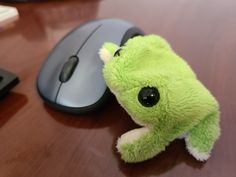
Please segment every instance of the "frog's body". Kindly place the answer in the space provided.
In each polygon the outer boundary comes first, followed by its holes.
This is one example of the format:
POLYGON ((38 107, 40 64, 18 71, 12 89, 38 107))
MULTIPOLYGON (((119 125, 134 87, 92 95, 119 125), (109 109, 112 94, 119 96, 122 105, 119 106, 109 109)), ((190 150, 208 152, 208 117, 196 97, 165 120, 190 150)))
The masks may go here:
POLYGON ((179 137, 185 138, 187 148, 192 155, 198 160, 203 161, 208 159, 214 144, 220 135, 218 103, 208 90, 199 82, 189 65, 174 52, 166 41, 159 36, 149 35, 150 36, 138 37, 131 39, 112 57, 119 47, 111 43, 105 43, 100 52, 101 58, 105 61, 104 76, 107 84, 110 89, 116 96, 118 101, 131 116, 134 121, 144 127, 129 131, 121 136, 118 140, 117 147, 123 160, 127 162, 138 162, 150 159, 165 149, 170 142, 179 137), (140 99, 142 89, 148 89, 144 93, 150 93, 150 87, 152 89, 151 104, 147 103, 146 97, 140 99))

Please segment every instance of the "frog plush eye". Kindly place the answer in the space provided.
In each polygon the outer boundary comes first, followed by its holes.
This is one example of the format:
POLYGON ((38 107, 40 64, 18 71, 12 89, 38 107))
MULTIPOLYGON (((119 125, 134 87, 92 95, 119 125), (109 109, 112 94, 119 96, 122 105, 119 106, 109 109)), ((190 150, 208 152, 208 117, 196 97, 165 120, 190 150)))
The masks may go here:
POLYGON ((160 95, 157 89, 158 88, 152 87, 145 87, 141 89, 138 95, 138 101, 145 107, 151 107, 157 104, 160 98, 160 95))
POLYGON ((120 56, 120 50, 121 52, 122 48, 120 48, 114 53, 114 57, 119 56, 120 56))

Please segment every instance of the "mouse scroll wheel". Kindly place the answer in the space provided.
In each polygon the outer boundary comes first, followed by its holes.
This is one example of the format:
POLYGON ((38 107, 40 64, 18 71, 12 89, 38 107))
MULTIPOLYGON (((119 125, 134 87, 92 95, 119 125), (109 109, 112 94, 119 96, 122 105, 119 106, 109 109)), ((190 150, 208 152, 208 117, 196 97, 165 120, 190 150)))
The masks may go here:
POLYGON ((73 56, 69 58, 69 59, 64 65, 59 77, 59 80, 62 82, 67 82, 71 77, 77 65, 79 60, 77 56, 73 56))

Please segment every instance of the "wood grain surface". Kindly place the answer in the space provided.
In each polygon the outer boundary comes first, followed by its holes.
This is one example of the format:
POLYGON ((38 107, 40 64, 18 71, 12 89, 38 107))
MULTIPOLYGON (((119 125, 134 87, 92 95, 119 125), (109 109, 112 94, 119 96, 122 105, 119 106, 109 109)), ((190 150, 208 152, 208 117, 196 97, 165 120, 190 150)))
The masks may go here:
POLYGON ((163 176, 170 177, 236 177, 236 82, 236 1, 232 0, 142 0, 133 0, 75 1, 68 0, 62 1, 53 0, 33 3, 1 3, 17 7, 21 18, 11 27, 0 32, 0 67, 16 73, 22 82, 9 95, 0 101, 0 177, 120 177, 124 176, 129 177, 163 176), (177 53, 186 59, 198 75, 199 79, 207 86, 220 102, 221 110, 221 122, 222 134, 213 151, 210 159, 205 163, 198 162, 188 154, 183 141, 179 140, 175 141, 162 153, 151 160, 137 164, 125 164, 121 159, 115 148, 117 138, 123 133, 136 127, 128 115, 118 104, 114 98, 99 112, 86 115, 71 115, 54 110, 43 103, 36 90, 36 79, 43 62, 56 43, 68 32, 82 23, 94 18, 115 17, 129 20, 141 28, 147 33, 159 34, 164 37, 170 42, 177 53))

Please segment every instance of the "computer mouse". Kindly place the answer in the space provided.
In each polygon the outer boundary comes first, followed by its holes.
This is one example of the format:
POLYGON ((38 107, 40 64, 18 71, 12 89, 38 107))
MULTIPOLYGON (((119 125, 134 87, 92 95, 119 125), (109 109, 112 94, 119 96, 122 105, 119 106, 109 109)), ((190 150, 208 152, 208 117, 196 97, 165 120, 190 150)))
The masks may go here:
POLYGON ((143 35, 142 31, 131 23, 120 19, 103 19, 99 20, 91 21, 76 28, 62 39, 51 52, 45 61, 42 67, 37 80, 37 88, 40 95, 46 103, 60 110, 72 113, 85 113, 93 111, 103 106, 110 96, 110 92, 105 83, 102 72, 103 67, 103 63, 99 57, 98 52, 102 45, 106 42, 111 42, 122 45, 129 39, 135 36, 143 35))

